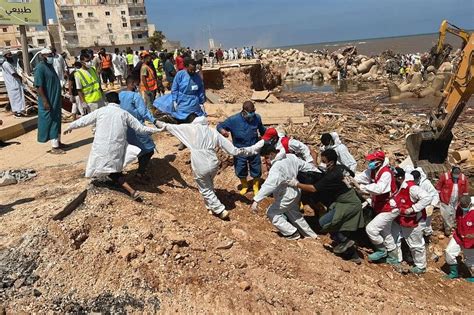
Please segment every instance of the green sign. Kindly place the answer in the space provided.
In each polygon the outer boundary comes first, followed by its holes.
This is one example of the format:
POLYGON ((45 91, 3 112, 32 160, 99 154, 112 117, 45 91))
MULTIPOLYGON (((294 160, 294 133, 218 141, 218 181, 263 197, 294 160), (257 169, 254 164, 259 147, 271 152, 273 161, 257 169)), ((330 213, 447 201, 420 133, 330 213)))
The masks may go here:
POLYGON ((0 0, 0 25, 46 25, 46 22, 44 6, 44 0, 0 0))

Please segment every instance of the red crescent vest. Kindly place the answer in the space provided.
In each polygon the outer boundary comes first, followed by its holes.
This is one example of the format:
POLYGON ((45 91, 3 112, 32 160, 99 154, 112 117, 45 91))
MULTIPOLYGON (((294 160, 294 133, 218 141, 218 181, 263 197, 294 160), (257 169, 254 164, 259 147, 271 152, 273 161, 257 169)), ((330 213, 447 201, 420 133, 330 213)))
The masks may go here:
POLYGON ((409 216, 403 216, 408 208, 412 207, 414 203, 412 201, 410 197, 410 188, 416 185, 413 181, 407 181, 407 187, 400 189, 392 198, 396 203, 400 211, 401 215, 397 218, 397 222, 403 227, 413 228, 418 226, 418 222, 419 222, 421 218, 426 218, 426 213, 423 209, 421 216, 415 213, 409 216))
POLYGON ((457 226, 455 232, 454 230, 453 236, 457 243, 464 248, 469 249, 474 249, 474 210, 470 210, 468 213, 464 214, 461 209, 458 209, 456 215, 457 226))
POLYGON ((378 174, 374 171, 371 172, 371 178, 373 182, 377 183, 380 179, 384 173, 389 172, 391 176, 391 191, 387 193, 380 195, 372 196, 372 206, 374 210, 377 214, 384 212, 391 212, 392 209, 389 203, 392 194, 396 192, 396 184, 395 179, 389 166, 387 165, 382 167, 378 173, 378 174))

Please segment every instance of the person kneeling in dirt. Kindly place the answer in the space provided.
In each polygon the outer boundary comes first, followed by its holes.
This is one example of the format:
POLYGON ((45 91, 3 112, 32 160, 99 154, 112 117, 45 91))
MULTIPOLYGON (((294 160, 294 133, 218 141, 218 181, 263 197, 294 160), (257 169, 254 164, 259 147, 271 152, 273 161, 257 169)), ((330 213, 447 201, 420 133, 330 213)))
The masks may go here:
POLYGON ((472 201, 472 197, 464 195, 460 199, 460 203, 456 213, 456 219, 457 225, 445 251, 445 256, 446 262, 449 266, 450 273, 446 276, 451 279, 459 278, 458 266, 456 258, 462 251, 465 259, 465 263, 469 270, 471 275, 469 278, 465 278, 468 282, 474 282, 474 205, 472 201))
POLYGON ((392 224, 392 233, 397 247, 395 251, 398 263, 402 262, 401 238, 404 238, 411 252, 415 266, 410 269, 410 273, 419 274, 425 273, 427 264, 425 243, 423 235, 424 225, 419 224, 422 218, 426 219, 426 213, 425 208, 430 205, 431 200, 431 196, 419 186, 415 184, 414 180, 411 174, 406 174, 402 168, 397 167, 395 170, 395 177, 397 190, 393 195, 390 203, 393 209, 399 213, 398 217, 392 224))
POLYGON ((95 111, 89 114, 84 116, 70 124, 68 128, 64 131, 65 135, 76 129, 95 124, 96 126, 93 144, 89 157, 85 174, 86 177, 95 177, 103 175, 108 175, 110 179, 127 191, 134 200, 140 200, 139 192, 135 190, 125 181, 125 177, 122 172, 124 167, 138 156, 140 149, 127 143, 127 132, 128 128, 133 129, 137 134, 144 135, 158 132, 158 129, 144 126, 134 117, 126 111, 120 108, 120 104, 119 95, 115 92, 111 92, 105 95, 108 106, 102 107, 95 111))
POLYGON ((260 154, 265 157, 267 164, 271 166, 267 178, 259 191, 253 198, 254 201, 250 208, 255 213, 258 209, 258 203, 273 193, 274 203, 267 209, 267 215, 274 226, 278 229, 282 236, 290 240, 295 240, 300 239, 302 235, 313 238, 317 238, 317 235, 311 228, 303 217, 299 210, 299 206, 301 195, 301 191, 297 188, 287 185, 288 181, 296 178, 299 172, 308 172, 315 171, 315 166, 300 159, 293 154, 289 154, 280 159, 276 158, 279 152, 273 145, 266 143, 262 148, 260 154))
POLYGON ((288 185, 302 190, 308 192, 321 194, 330 197, 328 209, 328 212, 319 219, 319 223, 323 233, 330 233, 331 237, 337 244, 332 251, 339 255, 346 253, 351 255, 345 255, 356 262, 360 262, 360 258, 358 255, 354 246, 355 242, 348 237, 351 232, 355 232, 365 227, 365 221, 362 209, 361 201, 354 190, 348 186, 344 180, 344 173, 348 171, 354 175, 346 166, 337 164, 338 156, 335 150, 331 149, 322 152, 321 157, 321 162, 326 164, 326 172, 322 178, 313 185, 300 183, 295 179, 290 180, 288 185))
POLYGON ((244 156, 249 155, 244 149, 238 149, 232 145, 232 143, 214 129, 210 128, 206 117, 202 116, 194 119, 191 124, 184 124, 178 125, 165 123, 160 121, 156 121, 155 125, 162 130, 168 131, 181 141, 191 151, 191 165, 198 188, 204 200, 207 209, 211 211, 216 216, 223 220, 229 219, 229 214, 225 207, 216 196, 214 189, 214 178, 218 172, 219 162, 216 152, 217 148, 222 148, 227 153, 234 156, 240 155, 244 156))

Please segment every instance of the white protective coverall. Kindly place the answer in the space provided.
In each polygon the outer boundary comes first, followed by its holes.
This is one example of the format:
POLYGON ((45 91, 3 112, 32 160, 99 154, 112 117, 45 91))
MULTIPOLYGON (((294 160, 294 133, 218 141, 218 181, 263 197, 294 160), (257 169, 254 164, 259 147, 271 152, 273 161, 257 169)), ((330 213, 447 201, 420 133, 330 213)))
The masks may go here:
POLYGON ((126 164, 136 158, 140 152, 140 149, 127 143, 127 129, 132 128, 137 134, 150 134, 158 132, 158 129, 144 126, 134 117, 126 111, 120 108, 119 104, 109 103, 108 105, 82 117, 70 124, 66 131, 84 127, 90 125, 96 124, 94 139, 88 161, 85 176, 92 177, 121 172, 126 164))
POLYGON ((348 149, 341 141, 337 133, 335 132, 331 132, 330 134, 333 139, 334 143, 334 145, 324 146, 321 147, 321 151, 328 150, 326 149, 331 149, 335 150, 338 156, 338 164, 340 164, 344 165, 349 168, 349 169, 355 173, 356 172, 357 164, 356 160, 354 158, 351 154, 348 149))
POLYGON ((21 112, 25 110, 25 99, 23 86, 22 82, 13 76, 17 72, 15 68, 12 64, 5 60, 2 65, 2 70, 6 88, 11 107, 13 113, 17 113, 21 112))
POLYGON ((258 203, 268 196, 273 194, 274 202, 267 210, 267 215, 271 222, 280 232, 284 236, 289 236, 298 231, 307 237, 316 238, 317 235, 311 228, 303 217, 299 210, 301 191, 297 188, 288 186, 287 182, 297 177, 298 172, 303 172, 316 171, 316 167, 312 164, 306 162, 291 154, 287 154, 285 158, 273 160, 268 176, 258 193, 253 200, 258 203))
POLYGON ((411 173, 412 171, 416 170, 420 172, 420 181, 418 186, 428 193, 432 199, 429 205, 427 206, 426 211, 427 215, 426 219, 427 220, 423 219, 418 223, 423 226, 423 232, 425 236, 432 235, 433 232, 431 224, 432 218, 432 214, 435 207, 439 207, 440 198, 438 192, 431 182, 427 177, 421 167, 416 167, 418 168, 413 169, 413 167, 407 167, 405 170, 407 174, 411 173))
POLYGON ((220 134, 217 130, 210 128, 206 117, 202 116, 197 118, 190 124, 183 124, 179 125, 163 123, 158 121, 156 123, 158 127, 168 131, 181 141, 191 151, 191 164, 197 186, 204 200, 207 209, 218 215, 224 211, 225 207, 216 196, 214 189, 214 178, 218 172, 219 162, 216 152, 217 148, 221 148, 230 155, 250 155, 243 149, 235 148, 232 143, 220 134))
MULTIPOLYGON (((288 144, 289 153, 294 154, 301 158, 305 161, 309 163, 313 163, 314 161, 310 151, 309 147, 303 143, 295 139, 290 138, 288 144)), ((259 154, 264 145, 265 141, 263 140, 264 139, 260 140, 254 145, 250 147, 246 148, 246 150, 253 152, 253 155, 259 154)), ((280 136, 277 143, 276 142, 275 147, 279 152, 276 159, 277 160, 284 158, 286 155, 286 151, 281 142, 282 137, 280 136)))
MULTIPOLYGON (((398 222, 394 221, 392 224, 392 234, 396 244, 398 260, 400 263, 402 260, 401 239, 404 238, 409 246, 415 266, 421 269, 425 269, 427 264, 426 259, 426 252, 425 243, 423 235, 424 226, 420 224, 416 227, 413 228, 400 226, 398 222)), ((417 215, 421 216, 421 212, 428 206, 429 206, 432 198, 429 194, 420 187, 414 184, 409 191, 410 198, 413 204, 411 207, 417 215)), ((405 180, 394 195, 396 195, 401 189, 405 189, 407 186, 407 181, 413 180, 413 177, 409 174, 405 174, 405 180)), ((394 208, 398 207, 392 199, 390 202, 394 208)))
MULTIPOLYGON (((388 251, 393 251, 396 247, 391 231, 392 222, 397 218, 398 213, 384 212, 380 212, 366 227, 366 231, 370 239, 374 245, 379 245, 383 244, 388 251)), ((357 173, 355 177, 355 181, 360 184, 360 188, 362 192, 372 195, 381 195, 391 191, 391 177, 390 173, 384 172, 377 183, 373 182, 371 178, 371 170, 368 169, 361 173, 357 173)), ((387 157, 378 171, 390 163, 387 157)))

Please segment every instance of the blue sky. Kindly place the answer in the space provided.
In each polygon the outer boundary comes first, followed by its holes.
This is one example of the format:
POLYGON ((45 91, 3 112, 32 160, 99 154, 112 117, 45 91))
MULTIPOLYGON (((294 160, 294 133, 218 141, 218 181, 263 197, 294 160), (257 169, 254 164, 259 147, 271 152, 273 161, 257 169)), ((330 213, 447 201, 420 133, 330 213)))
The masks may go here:
MULTIPOLYGON (((155 24, 170 40, 180 40, 184 46, 204 47, 209 37, 209 28, 216 43, 222 43, 225 47, 250 45, 266 47, 334 41, 371 38, 436 32, 441 21, 445 19, 465 29, 474 29, 474 0, 196 0, 174 0, 170 1, 154 0, 146 0, 149 21, 155 24)), ((47 12, 48 17, 54 17, 53 0, 46 0, 47 12)))

